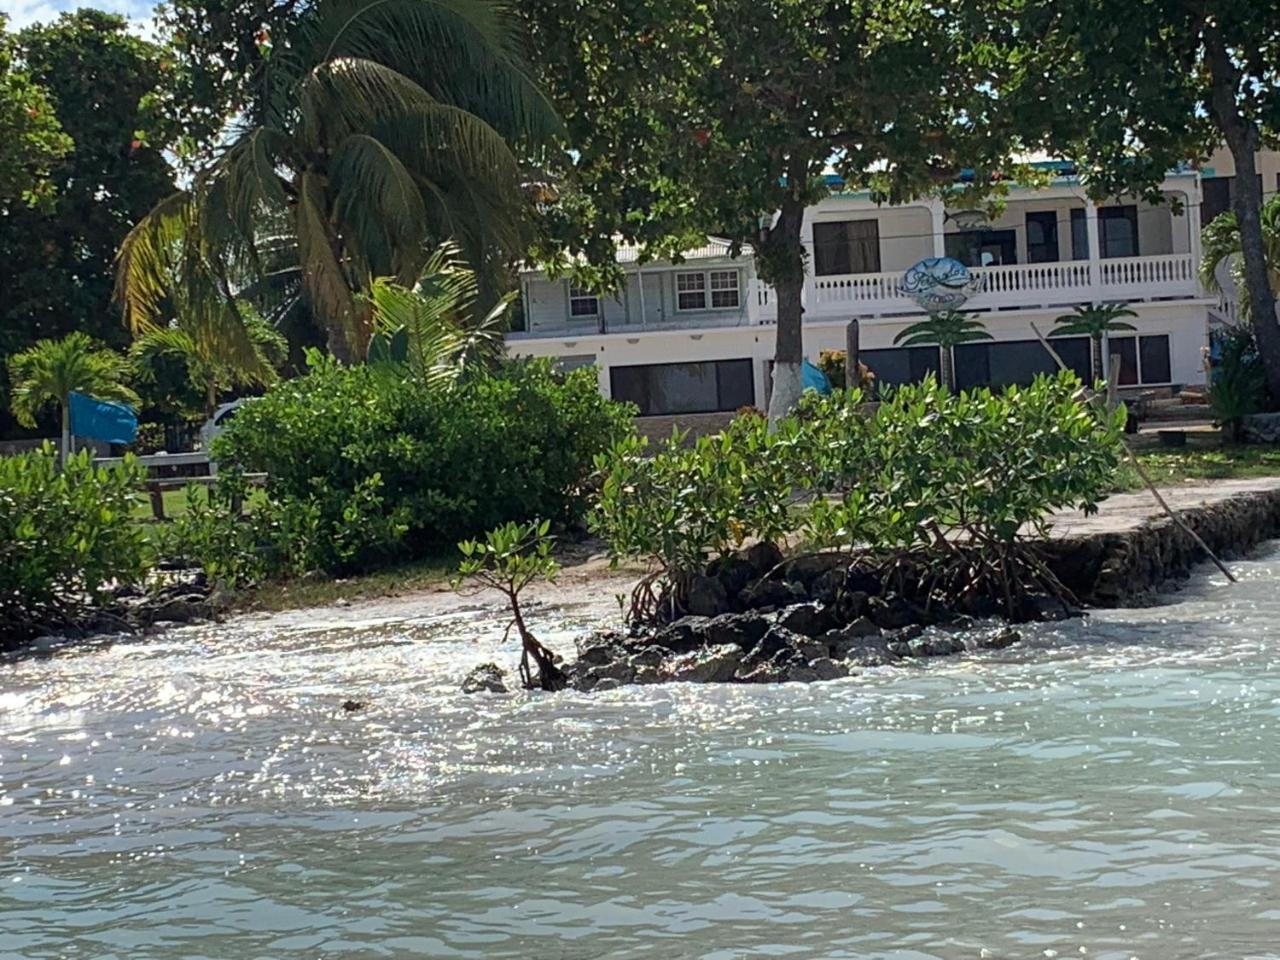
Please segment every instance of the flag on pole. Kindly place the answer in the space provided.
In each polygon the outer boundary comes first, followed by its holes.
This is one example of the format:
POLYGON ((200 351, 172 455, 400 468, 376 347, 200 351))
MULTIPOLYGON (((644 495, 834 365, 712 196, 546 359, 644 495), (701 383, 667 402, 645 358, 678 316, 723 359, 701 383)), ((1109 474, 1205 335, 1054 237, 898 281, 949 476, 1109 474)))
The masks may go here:
POLYGON ((132 408, 123 404, 98 400, 83 394, 72 392, 69 396, 70 434, 98 440, 109 443, 126 444, 134 440, 137 429, 137 418, 132 408))

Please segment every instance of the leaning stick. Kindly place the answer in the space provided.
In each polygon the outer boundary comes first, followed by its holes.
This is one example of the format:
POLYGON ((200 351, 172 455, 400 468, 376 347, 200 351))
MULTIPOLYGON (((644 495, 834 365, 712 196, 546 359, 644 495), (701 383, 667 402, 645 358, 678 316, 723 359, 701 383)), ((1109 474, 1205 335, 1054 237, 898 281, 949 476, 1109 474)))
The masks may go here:
MULTIPOLYGON (((1172 509, 1157 488, 1126 441, 1122 437, 1120 441, 1129 462, 1148 489, 1158 504, 1176 526, 1189 535, 1209 557, 1230 582, 1237 583, 1237 579, 1219 557, 1213 552, 1200 535, 1191 528, 1178 513, 1172 509)), ((1057 352, 1032 320, 1030 325, 1040 342, 1063 371, 1069 369, 1057 352)), ((1087 390, 1086 395, 1094 406, 1097 407, 1097 394, 1091 390, 1087 390)))

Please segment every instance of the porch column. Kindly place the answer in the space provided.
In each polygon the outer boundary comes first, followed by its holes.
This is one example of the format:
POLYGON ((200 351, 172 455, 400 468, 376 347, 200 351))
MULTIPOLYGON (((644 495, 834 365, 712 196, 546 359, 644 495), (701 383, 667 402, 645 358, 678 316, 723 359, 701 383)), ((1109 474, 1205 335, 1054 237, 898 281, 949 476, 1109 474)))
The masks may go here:
MULTIPOLYGON (((1186 220, 1189 233, 1188 242, 1188 250, 1191 256, 1193 273, 1198 277, 1198 272, 1202 254, 1201 226, 1201 201, 1199 186, 1186 189, 1187 204, 1186 220)), ((1202 289, 1200 295, 1205 295, 1202 289)))
POLYGON ((1102 283, 1098 220, 1098 207, 1094 201, 1086 198, 1085 207, 1086 232, 1090 270, 1090 286, 1092 299, 1096 302, 1101 300, 1102 283))
POLYGON ((945 208, 942 200, 933 200, 927 204, 931 217, 932 227, 933 257, 943 257, 945 253, 945 241, 944 237, 945 221, 945 208))

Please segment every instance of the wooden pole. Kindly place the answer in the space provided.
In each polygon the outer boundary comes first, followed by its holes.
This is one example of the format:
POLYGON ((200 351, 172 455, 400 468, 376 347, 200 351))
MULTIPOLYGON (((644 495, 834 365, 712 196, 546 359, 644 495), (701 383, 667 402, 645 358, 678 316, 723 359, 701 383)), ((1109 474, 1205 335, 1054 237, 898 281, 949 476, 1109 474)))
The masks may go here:
POLYGON ((860 385, 859 366, 860 346, 859 341, 860 335, 859 322, 857 318, 852 318, 846 328, 845 388, 853 388, 860 385))
MULTIPOLYGON (((1172 509, 1159 491, 1128 444, 1121 438, 1121 444, 1131 465, 1147 487, 1158 504, 1175 525, 1191 537, 1196 544, 1204 551, 1231 583, 1239 582, 1230 570, 1195 531, 1189 527, 1179 514, 1172 509)), ((1031 328, 1041 343, 1062 370, 1068 370, 1067 366, 1056 351, 1041 333, 1034 322, 1030 322, 1031 328)), ((1086 387, 1086 395, 1096 407, 1098 397, 1086 387)), ((1118 377, 1118 368, 1114 368, 1112 372, 1118 377)))
POLYGON ((1111 354, 1109 357, 1107 379, 1107 405, 1109 410, 1114 410, 1119 402, 1118 393, 1119 382, 1122 366, 1122 360, 1120 354, 1111 354))

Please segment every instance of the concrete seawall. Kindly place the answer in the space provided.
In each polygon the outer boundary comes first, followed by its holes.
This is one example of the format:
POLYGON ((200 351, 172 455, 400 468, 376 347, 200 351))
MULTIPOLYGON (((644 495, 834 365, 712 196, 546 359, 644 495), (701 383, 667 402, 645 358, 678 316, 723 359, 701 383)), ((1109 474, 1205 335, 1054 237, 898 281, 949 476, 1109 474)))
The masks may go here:
MULTIPOLYGON (((1145 605, 1154 602, 1157 593, 1171 581, 1187 577, 1197 565, 1210 561, 1201 548, 1160 509, 1148 492, 1111 497, 1092 518, 1074 511, 1057 515, 1052 538, 1045 548, 1050 567, 1084 604, 1102 607, 1145 605)), ((1188 526, 1224 561, 1243 557, 1262 542, 1280 536, 1280 477, 1197 484, 1183 488, 1162 488, 1162 493, 1188 526)))

